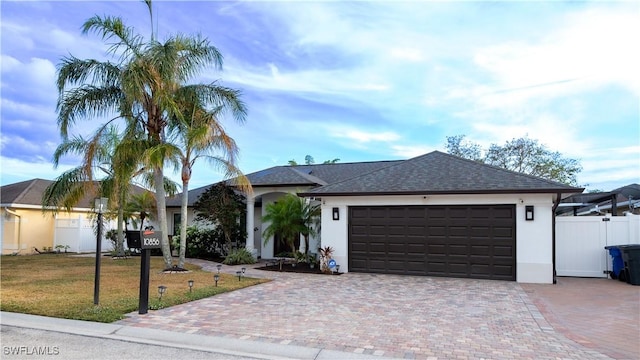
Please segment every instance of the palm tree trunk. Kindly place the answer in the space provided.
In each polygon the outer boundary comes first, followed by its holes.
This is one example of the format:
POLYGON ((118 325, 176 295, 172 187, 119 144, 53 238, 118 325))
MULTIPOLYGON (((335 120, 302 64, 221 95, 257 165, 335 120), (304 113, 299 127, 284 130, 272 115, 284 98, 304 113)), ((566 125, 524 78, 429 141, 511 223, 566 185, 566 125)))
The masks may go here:
POLYGON ((159 227, 162 234, 161 245, 162 252, 166 270, 172 267, 172 258, 170 246, 168 239, 168 230, 166 210, 166 204, 164 184, 164 176, 162 167, 154 167, 154 184, 156 192, 156 198, 159 227))
POLYGON ((119 204, 117 214, 117 235, 116 256, 121 257, 125 255, 124 248, 124 231, 123 227, 124 217, 124 210, 125 194, 120 190, 119 199, 119 204))
POLYGON ((181 212, 180 242, 179 257, 178 267, 183 268, 184 266, 186 254, 186 246, 187 224, 188 196, 188 188, 189 180, 183 179, 182 186, 181 212))

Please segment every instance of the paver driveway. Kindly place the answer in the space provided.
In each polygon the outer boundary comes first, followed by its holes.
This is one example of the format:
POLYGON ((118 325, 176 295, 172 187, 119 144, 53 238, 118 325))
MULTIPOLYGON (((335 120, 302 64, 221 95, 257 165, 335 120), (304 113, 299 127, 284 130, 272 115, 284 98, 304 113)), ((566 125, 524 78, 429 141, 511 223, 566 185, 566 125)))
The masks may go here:
MULTIPOLYGON (((157 311, 144 315, 132 314, 120 324, 206 335, 222 336, 266 342, 307 346, 326 349, 403 358, 461 359, 474 358, 508 359, 521 358, 550 359, 562 358, 575 359, 602 359, 608 357, 568 339, 547 324, 520 286, 513 282, 444 278, 362 274, 351 273, 338 276, 280 273, 250 269, 247 276, 275 278, 272 282, 157 311)), ((234 268, 226 266, 225 271, 236 272, 234 268)))

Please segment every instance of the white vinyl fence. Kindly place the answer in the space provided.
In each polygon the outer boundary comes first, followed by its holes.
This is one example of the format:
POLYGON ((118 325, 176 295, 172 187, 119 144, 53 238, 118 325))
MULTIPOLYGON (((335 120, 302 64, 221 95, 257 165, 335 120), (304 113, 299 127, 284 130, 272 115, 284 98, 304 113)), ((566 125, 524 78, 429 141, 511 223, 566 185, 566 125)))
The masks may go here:
MULTIPOLYGON (((96 252, 97 237, 94 228, 96 220, 80 214, 77 218, 67 219, 55 219, 54 247, 58 245, 69 246, 67 252, 96 252)), ((101 246, 102 251, 108 251, 112 250, 112 243, 103 236, 112 227, 107 223, 103 230, 103 235, 101 246)))
POLYGON ((640 244, 640 215, 630 215, 611 217, 583 216, 572 217, 566 216, 556 218, 556 271, 558 276, 593 277, 607 277, 608 271, 612 270, 612 258, 603 247, 611 245, 640 244))

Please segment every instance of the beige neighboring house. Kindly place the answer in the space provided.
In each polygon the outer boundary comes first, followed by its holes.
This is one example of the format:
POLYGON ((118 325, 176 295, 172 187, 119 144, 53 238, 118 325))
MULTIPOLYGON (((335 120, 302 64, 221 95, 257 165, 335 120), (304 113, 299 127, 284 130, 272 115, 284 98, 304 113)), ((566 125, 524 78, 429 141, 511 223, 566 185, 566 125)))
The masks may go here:
MULTIPOLYGON (((42 196, 45 190, 54 181, 42 179, 33 179, 0 187, 0 244, 3 254, 31 254, 49 248, 55 249, 58 244, 62 251, 75 252, 88 252, 95 251, 96 241, 93 232, 93 226, 95 215, 92 211, 93 198, 89 196, 81 200, 77 206, 71 212, 61 211, 56 214, 52 212, 43 212, 41 202, 42 196)), ((107 250, 111 247, 108 241, 103 241, 102 248, 107 250)))

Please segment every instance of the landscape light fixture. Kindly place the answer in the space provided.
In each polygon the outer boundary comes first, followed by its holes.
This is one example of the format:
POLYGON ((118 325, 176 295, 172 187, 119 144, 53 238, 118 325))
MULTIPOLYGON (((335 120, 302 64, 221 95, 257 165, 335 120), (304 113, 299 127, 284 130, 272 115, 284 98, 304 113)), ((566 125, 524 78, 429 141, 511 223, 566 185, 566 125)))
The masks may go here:
POLYGON ((220 278, 220 275, 219 274, 215 274, 214 276, 215 286, 216 287, 218 286, 218 282, 220 278))
POLYGON ((242 272, 240 271, 236 271, 237 277, 238 275, 238 279, 239 281, 241 280, 242 272))
POLYGON ((159 287, 158 285, 159 301, 161 301, 163 295, 166 291, 167 287, 162 285, 160 285, 159 287))
POLYGON ((192 292, 192 288, 194 284, 194 280, 188 280, 188 284, 190 293, 192 292))
POLYGON ((217 266, 216 264, 217 271, 219 275, 222 266, 223 265, 219 264, 217 266))
POLYGON ((525 206, 525 220, 529 221, 533 221, 534 219, 534 206, 532 205, 529 205, 525 206))
POLYGON ((246 270, 246 269, 244 266, 243 268, 241 268, 242 275, 244 278, 246 270))

